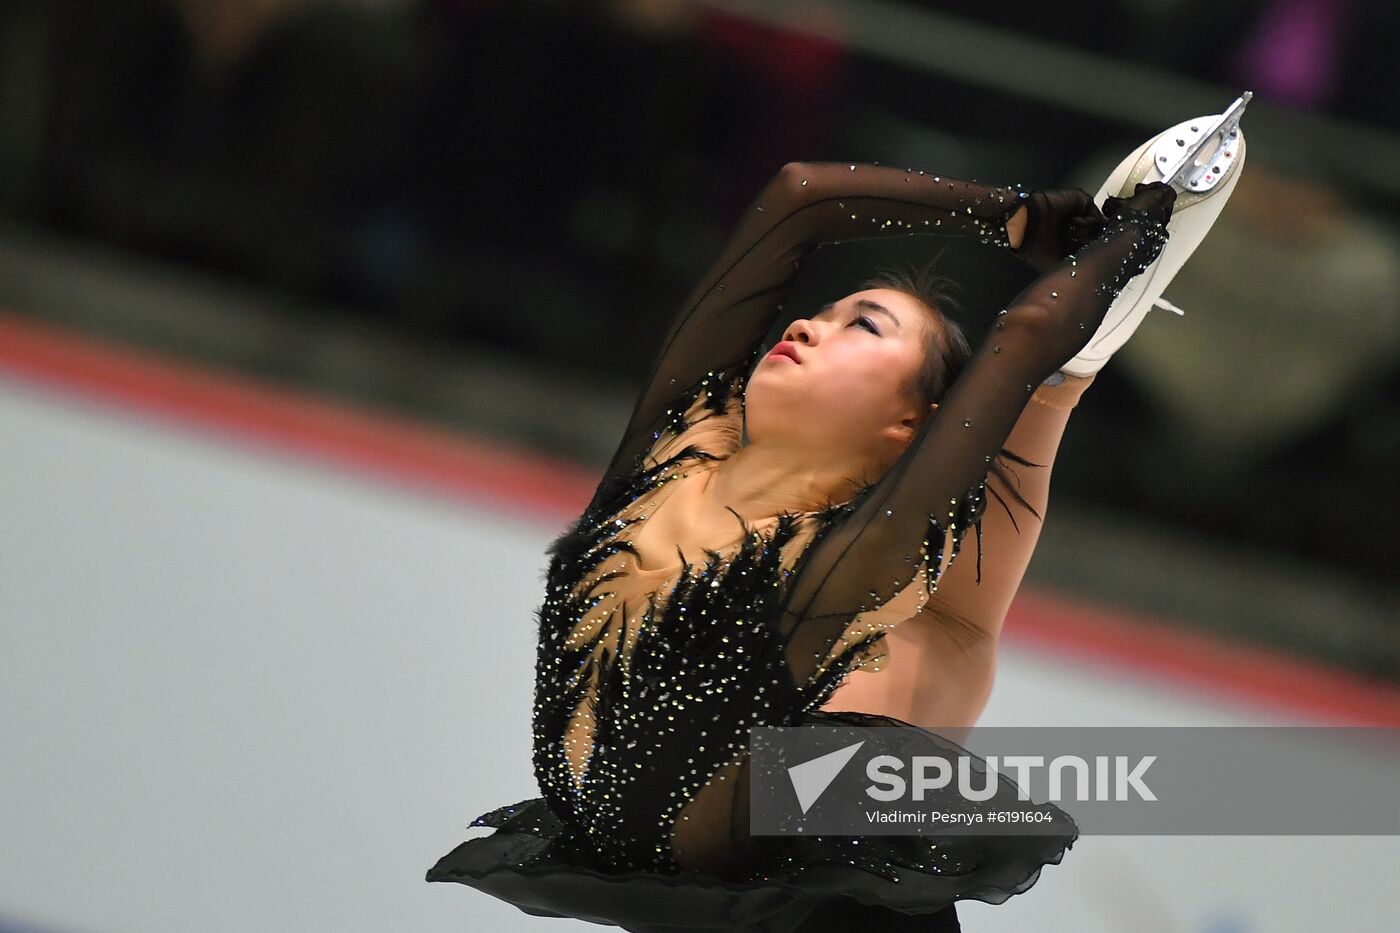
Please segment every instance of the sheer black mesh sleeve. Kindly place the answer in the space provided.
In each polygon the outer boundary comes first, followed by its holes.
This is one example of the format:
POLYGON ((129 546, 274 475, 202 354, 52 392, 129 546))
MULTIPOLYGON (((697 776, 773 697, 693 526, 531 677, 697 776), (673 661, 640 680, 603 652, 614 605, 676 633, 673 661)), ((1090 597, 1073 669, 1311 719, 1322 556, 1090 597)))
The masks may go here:
POLYGON ((1004 225, 1027 195, 1013 188, 999 187, 916 171, 860 163, 792 162, 784 165, 744 212, 728 244, 686 298, 669 330, 594 501, 633 471, 664 430, 673 401, 713 371, 747 372, 756 361, 762 342, 789 293, 804 257, 825 243, 888 236, 939 233, 979 237, 984 243, 1010 249, 1004 225))
POLYGON ((863 640, 845 635, 855 613, 878 608, 926 568, 929 585, 934 587, 946 560, 955 557, 964 532, 978 524, 985 504, 985 481, 989 465, 1011 431, 1035 387, 1077 353, 1092 336, 1119 291, 1158 256, 1166 240, 1165 224, 1141 211, 1117 208, 1099 237, 1030 284, 997 317, 990 334, 897 462, 861 495, 853 510, 810 545, 792 580, 780 622, 787 660, 796 684, 816 691, 819 703, 839 684, 843 666, 831 662, 866 650, 863 640))

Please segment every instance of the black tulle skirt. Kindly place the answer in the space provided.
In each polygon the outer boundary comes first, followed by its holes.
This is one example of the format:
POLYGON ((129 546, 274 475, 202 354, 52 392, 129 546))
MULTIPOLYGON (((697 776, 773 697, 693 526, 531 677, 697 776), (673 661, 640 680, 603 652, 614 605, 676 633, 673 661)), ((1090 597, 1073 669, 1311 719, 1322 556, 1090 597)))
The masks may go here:
MULTIPOLYGON (((495 828, 493 835, 465 841, 439 860, 426 874, 429 882, 455 882, 476 888, 535 916, 575 918, 639 933, 719 933, 805 933, 826 916, 879 917, 880 930, 890 933, 903 929, 958 930, 954 902, 969 899, 998 904, 1036 884, 1044 865, 1058 864, 1079 835, 1072 817, 1052 805, 1061 835, 950 835, 782 836, 781 853, 762 881, 735 882, 696 872, 665 874, 645 870, 603 871, 570 854, 572 847, 556 844, 567 831, 542 798, 531 798, 478 816, 470 825, 495 828), (942 858, 967 869, 955 873, 933 868, 935 847, 942 858), (905 927, 893 918, 909 918, 905 927)), ((810 723, 888 725, 899 722, 878 716, 816 713, 809 716, 810 723)))

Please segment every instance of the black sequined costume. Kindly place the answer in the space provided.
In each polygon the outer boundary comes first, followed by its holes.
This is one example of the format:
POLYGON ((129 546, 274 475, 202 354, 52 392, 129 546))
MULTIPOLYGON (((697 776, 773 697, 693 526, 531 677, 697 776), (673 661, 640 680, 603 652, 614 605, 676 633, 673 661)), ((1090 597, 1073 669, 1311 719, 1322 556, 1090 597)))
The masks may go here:
POLYGON ((743 387, 804 257, 825 242, 934 232, 971 236, 1009 250, 1005 224, 1029 195, 1012 189, 871 164, 789 163, 759 195, 724 251, 682 306, 599 489, 578 521, 551 545, 546 598, 539 609, 533 763, 542 794, 473 819, 496 833, 462 843, 430 869, 427 880, 462 882, 509 901, 529 914, 575 917, 630 929, 792 931, 813 911, 839 897, 915 915, 935 913, 966 897, 997 903, 1033 885, 1043 865, 1058 863, 1078 831, 1062 836, 751 837, 748 832, 748 728, 811 724, 906 725, 884 716, 819 710, 847 674, 876 656, 884 631, 922 605, 969 528, 980 529, 987 471, 1035 387, 1084 346, 1121 287, 1155 258, 1165 240, 1165 226, 1133 210, 1117 211, 1097 238, 1029 285, 997 318, 994 329, 893 467, 844 502, 747 523, 737 515, 732 545, 667 565, 645 567, 630 536, 684 477, 713 468, 742 445, 743 387))

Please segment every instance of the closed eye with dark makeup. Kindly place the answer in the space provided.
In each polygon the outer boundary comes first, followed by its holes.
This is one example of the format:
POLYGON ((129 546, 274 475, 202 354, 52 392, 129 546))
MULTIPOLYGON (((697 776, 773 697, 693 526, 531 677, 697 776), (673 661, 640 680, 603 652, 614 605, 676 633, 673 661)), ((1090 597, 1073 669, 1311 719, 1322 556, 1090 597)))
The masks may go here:
MULTIPOLYGON (((853 303, 856 308, 865 309, 887 316, 893 323, 896 328, 901 326, 898 317, 886 307, 870 299, 862 298, 853 303)), ((859 325, 877 335, 881 335, 880 329, 868 315, 858 314, 852 321, 850 326, 859 325)), ((835 309, 837 303, 829 302, 818 311, 817 318, 835 309)))
POLYGON ((875 326, 871 319, 864 315, 859 315, 849 326, 854 326, 858 324, 865 327, 868 330, 878 336, 880 333, 879 329, 875 326))

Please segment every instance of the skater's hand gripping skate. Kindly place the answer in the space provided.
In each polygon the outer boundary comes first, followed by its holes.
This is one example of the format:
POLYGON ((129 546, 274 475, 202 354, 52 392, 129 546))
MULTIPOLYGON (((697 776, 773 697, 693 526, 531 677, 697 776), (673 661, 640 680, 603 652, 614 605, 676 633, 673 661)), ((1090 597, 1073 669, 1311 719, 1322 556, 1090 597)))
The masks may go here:
POLYGON ((1160 223, 1164 228, 1170 219, 1177 194, 1176 190, 1164 182, 1158 181, 1150 183, 1136 183, 1134 194, 1126 199, 1110 196, 1105 199, 1103 213, 1106 217, 1114 220, 1134 215, 1154 224, 1160 223))
POLYGON ((1021 244, 1014 252, 1039 273, 1043 273, 1097 237, 1106 224, 1106 218, 1086 191, 1078 188, 1032 191, 1025 203, 1027 208, 1026 228, 1021 244))

